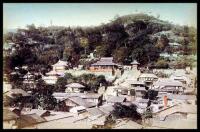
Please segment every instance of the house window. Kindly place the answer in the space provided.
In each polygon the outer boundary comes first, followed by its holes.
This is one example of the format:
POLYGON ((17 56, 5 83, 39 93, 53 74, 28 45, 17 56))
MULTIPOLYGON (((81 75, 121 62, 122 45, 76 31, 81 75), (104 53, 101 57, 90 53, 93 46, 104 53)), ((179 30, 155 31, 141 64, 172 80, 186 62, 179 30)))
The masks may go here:
POLYGON ((123 95, 127 95, 128 94, 128 90, 122 90, 121 93, 123 95))
POLYGON ((102 66, 102 69, 107 69, 107 67, 106 66, 102 66))
POLYGON ((130 90, 130 95, 133 96, 135 96, 135 90, 133 89, 130 90))

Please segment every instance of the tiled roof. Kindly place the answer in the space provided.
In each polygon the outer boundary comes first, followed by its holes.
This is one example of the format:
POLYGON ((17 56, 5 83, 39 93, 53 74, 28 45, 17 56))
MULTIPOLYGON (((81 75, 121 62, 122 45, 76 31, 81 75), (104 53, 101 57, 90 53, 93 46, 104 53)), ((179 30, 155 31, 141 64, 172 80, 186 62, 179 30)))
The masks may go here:
POLYGON ((131 81, 128 83, 132 84, 136 84, 145 85, 145 83, 141 81, 131 81))
POLYGON ((141 99, 137 101, 140 103, 148 103, 149 99, 141 99))
POLYGON ((118 65, 113 62, 113 57, 104 57, 102 58, 98 61, 96 63, 92 64, 92 66, 99 65, 118 65))
POLYGON ((106 114, 110 114, 110 112, 114 110, 114 107, 113 106, 109 104, 107 104, 100 106, 99 109, 106 114))
POLYGON ((20 118, 20 123, 22 126, 20 127, 30 126, 34 124, 45 122, 46 122, 46 120, 38 115, 34 113, 35 114, 21 115, 20 118))
POLYGON ((31 111, 25 112, 24 111, 24 115, 31 114, 36 114, 40 116, 44 116, 42 115, 46 113, 46 112, 50 112, 46 110, 35 109, 31 109, 31 111))
POLYGON ((91 102, 88 102, 84 100, 80 97, 69 97, 68 99, 81 106, 85 106, 83 107, 88 108, 95 106, 96 106, 96 104, 91 102))
POLYGON ((58 73, 54 70, 51 71, 45 74, 48 75, 58 75, 58 73))
POLYGON ((179 81, 174 80, 170 79, 160 79, 153 84, 155 86, 165 87, 166 86, 181 86, 179 87, 183 86, 181 82, 179 81))
POLYGON ((71 83, 67 85, 66 86, 66 87, 77 88, 82 88, 86 87, 78 83, 71 83))
POLYGON ((98 108, 90 108, 86 110, 93 116, 98 115, 103 115, 104 113, 98 108))
POLYGON ((52 65, 55 66, 67 66, 68 62, 59 60, 56 64, 52 65))
POLYGON ((135 87, 133 88, 137 91, 146 91, 145 87, 135 87))
POLYGON ((117 96, 112 96, 108 98, 107 101, 108 102, 112 103, 121 102, 125 102, 126 97, 125 99, 125 97, 117 96))
POLYGON ((19 118, 19 116, 10 110, 6 108, 4 109, 3 110, 3 120, 11 120, 19 118))
POLYGON ((157 78, 158 78, 155 74, 151 73, 144 73, 140 75, 139 78, 142 77, 157 78))
POLYGON ((134 61, 130 63, 133 65, 137 65, 141 63, 139 63, 135 60, 134 61))
POLYGON ((10 97, 13 97, 13 94, 20 94, 25 97, 26 96, 30 96, 30 94, 29 94, 25 91, 21 89, 12 89, 6 93, 5 94, 10 97))
POLYGON ((167 96, 167 98, 171 99, 184 100, 196 100, 197 99, 195 95, 184 95, 170 94, 167 94, 163 95, 159 95, 157 96, 162 98, 163 96, 167 96))
POLYGON ((92 93, 85 93, 87 94, 82 94, 80 97, 84 99, 91 98, 95 99, 96 97, 96 99, 100 97, 101 95, 102 94, 92 93))

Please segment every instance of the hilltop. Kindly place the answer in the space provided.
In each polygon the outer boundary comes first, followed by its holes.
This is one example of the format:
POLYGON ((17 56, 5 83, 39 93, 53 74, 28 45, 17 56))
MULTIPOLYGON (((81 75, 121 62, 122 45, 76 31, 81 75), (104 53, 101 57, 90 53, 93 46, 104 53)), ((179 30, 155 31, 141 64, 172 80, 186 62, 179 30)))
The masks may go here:
MULTIPOLYGON (((166 53, 170 54, 174 53, 178 55, 188 56, 189 55, 196 54, 196 29, 192 27, 175 25, 146 14, 129 14, 131 15, 120 16, 116 16, 111 22, 94 27, 61 27, 57 26, 47 27, 35 27, 34 24, 30 25, 27 25, 27 29, 18 29, 17 32, 10 32, 4 35, 4 43, 8 43, 12 42, 19 45, 21 47, 6 59, 12 60, 8 65, 12 70, 15 66, 26 65, 38 65, 49 66, 58 61, 58 59, 66 60, 74 66, 81 64, 87 65, 92 62, 79 61, 85 59, 91 53, 93 53, 95 57, 114 57, 114 61, 120 64, 129 64, 134 58, 143 66, 149 65, 168 68, 172 60, 164 59, 159 55, 162 53, 166 53), (181 46, 177 47, 170 46, 170 43, 177 43, 181 46)), ((181 63, 181 67, 183 62, 180 59, 172 63, 177 63, 181 63)), ((189 66, 192 64, 188 63, 182 66, 189 66)))

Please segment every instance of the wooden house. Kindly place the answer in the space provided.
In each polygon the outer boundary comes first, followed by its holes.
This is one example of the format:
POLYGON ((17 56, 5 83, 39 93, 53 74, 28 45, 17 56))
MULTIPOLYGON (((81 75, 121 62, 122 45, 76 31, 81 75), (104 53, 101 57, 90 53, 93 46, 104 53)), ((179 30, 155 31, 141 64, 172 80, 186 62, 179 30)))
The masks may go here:
POLYGON ((65 86, 67 87, 65 91, 68 93, 83 93, 84 91, 85 86, 82 85, 78 83, 71 83, 65 86))
POLYGON ((65 72, 66 68, 68 65, 69 64, 65 61, 63 61, 59 60, 56 64, 52 65, 53 66, 53 70, 57 72, 65 72))
POLYGON ((145 82, 146 85, 149 86, 153 84, 153 82, 157 81, 158 79, 158 78, 155 74, 151 73, 143 73, 138 77, 138 81, 142 81, 145 82))
POLYGON ((153 88, 156 90, 158 90, 158 92, 165 92, 175 94, 180 94, 184 92, 183 88, 183 84, 179 81, 174 80, 170 79, 160 79, 153 84, 153 88))
POLYGON ((93 63, 90 67, 90 71, 95 72, 110 72, 115 71, 113 70, 117 68, 117 63, 116 65, 113 61, 113 57, 102 57, 100 60, 95 63, 93 63))

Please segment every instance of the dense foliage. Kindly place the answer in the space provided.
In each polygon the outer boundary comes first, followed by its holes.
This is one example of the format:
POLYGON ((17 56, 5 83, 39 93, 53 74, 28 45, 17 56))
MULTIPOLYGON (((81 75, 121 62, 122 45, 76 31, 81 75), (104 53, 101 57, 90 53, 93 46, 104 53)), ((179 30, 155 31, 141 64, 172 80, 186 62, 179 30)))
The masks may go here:
POLYGON ((135 121, 141 121, 142 117, 141 116, 137 111, 137 106, 133 104, 129 106, 124 105, 120 103, 115 103, 114 106, 114 110, 112 111, 112 115, 116 118, 129 118, 135 121))
POLYGON ((73 76, 69 73, 66 73, 64 77, 62 77, 58 78, 56 85, 55 83, 55 87, 54 91, 63 92, 64 92, 66 88, 65 85, 69 84, 70 83, 74 83, 74 82, 82 84, 85 86, 85 90, 88 91, 98 92, 97 91, 100 85, 104 86, 108 86, 106 85, 108 84, 105 78, 105 76, 101 75, 97 76, 93 74, 83 74, 79 76, 75 77, 77 76, 73 76))
MULTIPOLYGON (((12 70, 15 66, 28 65, 38 65, 42 69, 46 69, 46 67, 51 65, 59 59, 68 60, 74 67, 81 63, 79 61, 84 54, 86 58, 89 53, 95 53, 95 57, 113 56, 115 61, 122 64, 129 64, 133 59, 137 59, 142 66, 150 63, 157 62, 155 65, 159 67, 167 67, 166 63, 162 61, 156 62, 159 58, 159 54, 162 52, 181 52, 186 55, 189 54, 196 54, 196 29, 191 27, 174 25, 149 15, 145 14, 133 14, 120 17, 115 17, 110 23, 101 25, 96 27, 78 27, 74 28, 66 27, 58 27, 54 26, 48 27, 36 27, 32 24, 27 26, 27 29, 20 29, 15 33, 8 33, 4 35, 4 43, 13 42, 20 47, 10 56, 6 58, 6 63, 5 68, 7 71, 12 70), (151 36, 162 31, 172 31, 177 39, 172 39, 168 36, 164 34, 164 35, 153 37, 151 36), (180 43, 182 47, 177 48, 169 47, 169 42, 173 42, 176 41, 180 43)), ((45 70, 42 71, 46 72, 45 70)))

